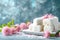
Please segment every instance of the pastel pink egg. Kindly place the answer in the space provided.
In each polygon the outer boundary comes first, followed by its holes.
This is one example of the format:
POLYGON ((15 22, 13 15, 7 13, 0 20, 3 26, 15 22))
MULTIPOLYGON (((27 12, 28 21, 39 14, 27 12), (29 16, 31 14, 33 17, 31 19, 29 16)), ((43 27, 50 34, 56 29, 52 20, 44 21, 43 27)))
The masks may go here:
POLYGON ((17 27, 15 28, 18 33, 20 30, 21 29, 19 24, 14 25, 17 27))
POLYGON ((11 35, 11 32, 9 27, 7 26, 2 29, 2 34, 6 36, 9 35, 11 35))
POLYGON ((49 31, 45 31, 44 33, 44 37, 46 37, 46 38, 50 37, 50 32, 49 31))
POLYGON ((15 28, 10 28, 11 32, 11 34, 16 34, 16 32, 17 32, 15 28))
POLYGON ((21 23, 20 26, 21 29, 27 29, 28 28, 26 24, 27 23, 21 23))

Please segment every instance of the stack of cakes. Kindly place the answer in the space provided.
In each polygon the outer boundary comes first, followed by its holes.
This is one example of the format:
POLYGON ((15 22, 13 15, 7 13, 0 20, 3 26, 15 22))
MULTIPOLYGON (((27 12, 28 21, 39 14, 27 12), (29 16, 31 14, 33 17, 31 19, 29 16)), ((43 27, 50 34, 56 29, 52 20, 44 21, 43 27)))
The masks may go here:
POLYGON ((54 32, 59 30, 60 28, 59 24, 58 17, 54 16, 50 14, 46 14, 48 15, 44 15, 44 16, 33 19, 33 23, 30 25, 29 26, 29 30, 34 31, 42 32, 45 31, 54 32))

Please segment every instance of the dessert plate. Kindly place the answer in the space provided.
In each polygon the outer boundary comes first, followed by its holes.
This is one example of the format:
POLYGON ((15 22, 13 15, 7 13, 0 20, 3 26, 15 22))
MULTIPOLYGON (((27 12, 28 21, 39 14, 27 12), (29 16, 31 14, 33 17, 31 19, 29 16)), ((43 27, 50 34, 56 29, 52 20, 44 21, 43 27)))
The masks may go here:
MULTIPOLYGON (((41 32, 31 31, 28 29, 26 29, 21 32, 24 32, 26 34, 35 35, 39 36, 43 36, 44 34, 44 32, 41 32)), ((57 32, 53 32, 50 34, 55 34, 57 32)))

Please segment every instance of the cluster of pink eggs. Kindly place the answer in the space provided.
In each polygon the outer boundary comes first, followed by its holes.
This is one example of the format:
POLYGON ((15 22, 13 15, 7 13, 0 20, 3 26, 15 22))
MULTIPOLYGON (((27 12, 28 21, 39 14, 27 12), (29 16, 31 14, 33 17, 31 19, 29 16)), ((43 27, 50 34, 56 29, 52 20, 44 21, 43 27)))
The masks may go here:
POLYGON ((28 27, 31 23, 29 21, 26 25, 26 23, 21 23, 20 25, 18 24, 14 25, 15 27, 8 28, 10 27, 7 26, 3 27, 2 32, 2 34, 6 36, 10 35, 15 34, 18 32, 19 32, 24 29, 27 29, 28 27))

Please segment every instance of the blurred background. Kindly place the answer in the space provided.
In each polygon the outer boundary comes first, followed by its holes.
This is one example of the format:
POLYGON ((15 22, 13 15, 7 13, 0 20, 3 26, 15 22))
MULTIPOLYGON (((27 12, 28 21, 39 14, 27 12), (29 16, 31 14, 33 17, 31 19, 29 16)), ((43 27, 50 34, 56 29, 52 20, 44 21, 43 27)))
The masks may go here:
POLYGON ((16 25, 16 23, 26 22, 26 20, 32 21, 34 18, 39 17, 48 13, 49 14, 50 13, 54 15, 59 17, 59 21, 60 19, 60 0, 0 0, 0 24, 6 23, 10 21, 12 20, 10 19, 14 19, 16 25))

